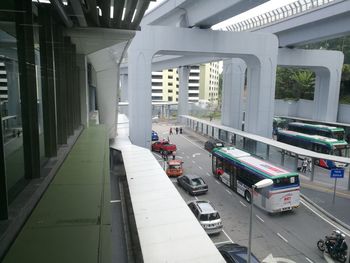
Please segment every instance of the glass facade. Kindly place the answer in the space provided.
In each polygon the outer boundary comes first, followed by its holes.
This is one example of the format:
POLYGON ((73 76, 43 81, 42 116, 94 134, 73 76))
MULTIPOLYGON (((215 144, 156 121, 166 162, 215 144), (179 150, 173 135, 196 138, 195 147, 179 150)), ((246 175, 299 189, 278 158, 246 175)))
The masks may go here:
MULTIPOLYGON (((21 109, 20 89, 17 50, 16 39, 4 31, 0 30, 0 41, 2 48, 0 48, 0 69, 1 77, 0 82, 1 98, 0 96, 3 135, 4 151, 5 168, 8 196, 8 200, 10 203, 21 190, 22 190, 25 183, 23 139, 23 133, 21 109)), ((13 31, 15 26, 13 25, 13 31)))

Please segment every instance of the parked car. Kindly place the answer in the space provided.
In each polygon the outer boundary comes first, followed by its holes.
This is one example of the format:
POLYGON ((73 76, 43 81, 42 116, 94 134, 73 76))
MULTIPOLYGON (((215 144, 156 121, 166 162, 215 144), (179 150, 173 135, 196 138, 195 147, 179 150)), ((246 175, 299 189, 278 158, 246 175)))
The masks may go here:
POLYGON ((177 178, 177 182, 179 186, 180 186, 186 191, 190 194, 193 195, 203 194, 207 192, 208 190, 208 186, 205 182, 201 177, 197 175, 193 175, 189 174, 190 175, 184 175, 177 178))
POLYGON ((213 149, 219 147, 224 147, 224 143, 216 139, 210 139, 206 142, 205 143, 204 147, 207 151, 212 152, 213 149))
POLYGON ((162 141, 158 141, 152 144, 152 151, 160 152, 160 153, 164 152, 168 154, 169 154, 176 150, 177 149, 175 144, 170 144, 168 141, 164 140, 162 141))
POLYGON ((167 162, 167 166, 166 173, 168 176, 181 176, 183 173, 183 166, 182 168, 183 161, 174 159, 176 160, 170 160, 167 162))
POLYGON ((152 141, 158 141, 159 139, 158 133, 153 130, 152 131, 152 141))
POLYGON ((188 205, 190 209, 193 213, 199 222, 208 235, 213 234, 217 234, 221 232, 223 227, 220 215, 219 214, 213 207, 210 203, 209 201, 194 200, 190 202, 189 201, 188 205))
MULTIPOLYGON (((247 257, 248 251, 247 247, 239 245, 240 244, 234 244, 230 243, 232 244, 226 244, 219 247, 218 248, 219 251, 227 263, 246 263, 247 261, 247 257)), ((253 255, 255 254, 251 254, 251 263, 260 263, 260 261, 253 255)))

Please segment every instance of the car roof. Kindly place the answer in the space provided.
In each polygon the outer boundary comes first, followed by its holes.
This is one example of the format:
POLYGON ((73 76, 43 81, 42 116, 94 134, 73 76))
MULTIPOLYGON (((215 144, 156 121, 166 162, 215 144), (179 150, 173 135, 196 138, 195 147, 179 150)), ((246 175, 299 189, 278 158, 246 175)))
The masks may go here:
POLYGON ((190 179, 203 178, 201 176, 192 174, 186 174, 185 176, 189 178, 190 179))
POLYGON ((209 201, 198 200, 197 202, 196 200, 196 202, 202 213, 206 214, 209 213, 217 212, 210 203, 209 201))

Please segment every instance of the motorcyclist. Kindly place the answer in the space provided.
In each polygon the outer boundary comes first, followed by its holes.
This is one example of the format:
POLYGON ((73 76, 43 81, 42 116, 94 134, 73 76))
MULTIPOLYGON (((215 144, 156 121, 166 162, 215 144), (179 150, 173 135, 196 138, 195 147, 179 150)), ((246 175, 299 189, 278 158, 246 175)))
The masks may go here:
POLYGON ((338 230, 333 230, 332 234, 330 236, 326 236, 326 237, 331 244, 331 249, 335 250, 333 251, 338 251, 345 250, 347 249, 347 245, 345 239, 345 235, 343 234, 338 230))

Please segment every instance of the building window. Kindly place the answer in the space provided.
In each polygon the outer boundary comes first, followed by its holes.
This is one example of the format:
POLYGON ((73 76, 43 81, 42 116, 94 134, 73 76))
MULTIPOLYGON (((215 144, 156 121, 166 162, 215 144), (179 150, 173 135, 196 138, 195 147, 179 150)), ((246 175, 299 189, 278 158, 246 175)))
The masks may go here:
POLYGON ((168 79, 173 79, 173 76, 172 75, 168 75, 168 79))
POLYGON ((168 82, 168 86, 173 86, 173 83, 172 82, 168 82))
POLYGON ((152 86, 162 86, 162 82, 152 82, 152 86))
POLYGON ((168 101, 172 101, 173 99, 173 97, 172 96, 168 96, 168 101))

